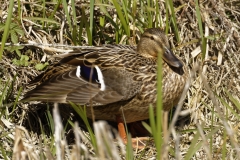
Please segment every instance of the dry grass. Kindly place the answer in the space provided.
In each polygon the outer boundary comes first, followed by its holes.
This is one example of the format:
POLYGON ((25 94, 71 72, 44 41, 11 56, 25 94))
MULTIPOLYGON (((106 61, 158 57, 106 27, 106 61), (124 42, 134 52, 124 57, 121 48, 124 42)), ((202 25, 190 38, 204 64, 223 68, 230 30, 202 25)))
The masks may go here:
MULTIPOLYGON (((13 103, 23 97, 28 82, 41 72, 36 70, 35 66, 56 61, 52 56, 71 48, 74 44, 89 45, 87 25, 83 26, 81 39, 71 39, 73 31, 69 31, 69 21, 64 19, 65 15, 64 8, 60 5, 53 17, 54 23, 47 23, 48 18, 38 19, 29 17, 42 17, 44 7, 48 17, 54 11, 55 3, 48 3, 42 8, 42 3, 28 2, 21 2, 21 9, 15 4, 13 13, 14 17, 12 22, 18 25, 24 32, 24 36, 18 36, 18 41, 23 44, 21 49, 15 51, 12 45, 4 51, 0 66, 1 88, 0 137, 0 159, 7 159, 53 159, 131 159, 131 155, 136 159, 154 159, 156 155, 156 150, 153 143, 148 144, 147 149, 129 153, 119 141, 114 140, 108 125, 103 122, 95 123, 93 127, 97 137, 98 155, 91 141, 87 132, 78 128, 76 122, 72 127, 69 121, 74 122, 77 116, 74 112, 66 113, 69 109, 60 106, 61 119, 55 107, 52 120, 50 112, 47 108, 47 104, 31 103, 13 103), (17 52, 28 56, 29 60, 14 61, 13 58, 20 59, 17 52), (76 139, 71 144, 67 143, 68 132, 76 139), (18 93, 21 88, 25 88, 19 98, 18 93), (18 19, 19 14, 18 9, 22 12, 22 19, 18 19), (54 122, 55 131, 49 127, 54 122), (61 120, 69 126, 62 126, 61 120), (53 136, 55 134, 55 143, 53 136)), ((190 87, 183 102, 183 110, 178 114, 184 116, 190 113, 190 117, 184 117, 179 126, 172 123, 165 139, 166 149, 171 153, 164 156, 170 159, 239 159, 239 133, 240 87, 240 56, 239 52, 240 42, 239 28, 240 24, 240 4, 238 0, 222 1, 199 1, 201 15, 203 27, 203 33, 206 39, 206 55, 201 54, 202 41, 197 18, 195 1, 175 0, 173 4, 180 41, 176 40, 176 33, 171 23, 169 30, 170 42, 174 52, 179 55, 191 70, 190 87)), ((149 26, 133 20, 129 22, 131 36, 127 38, 126 34, 120 35, 121 38, 115 36, 115 26, 106 18, 103 27, 102 23, 105 13, 100 9, 101 5, 96 5, 94 11, 93 45, 117 42, 135 44, 142 29, 149 26)), ((80 26, 84 16, 90 17, 88 1, 77 1, 75 5, 76 9, 76 22, 70 13, 70 19, 80 26)), ((163 28, 167 26, 166 11, 165 3, 161 1, 159 5, 163 28)), ((2 8, 1 16, 3 24, 6 20, 8 2, 1 2, 2 8)), ((114 21, 118 21, 115 8, 108 4, 107 10, 114 21)), ((141 8, 138 12, 137 18, 141 15, 141 8)), ((73 8, 69 3, 70 12, 73 8)), ((79 125, 84 126, 80 120, 79 125)), ((9 37, 8 42, 13 42, 9 37)))

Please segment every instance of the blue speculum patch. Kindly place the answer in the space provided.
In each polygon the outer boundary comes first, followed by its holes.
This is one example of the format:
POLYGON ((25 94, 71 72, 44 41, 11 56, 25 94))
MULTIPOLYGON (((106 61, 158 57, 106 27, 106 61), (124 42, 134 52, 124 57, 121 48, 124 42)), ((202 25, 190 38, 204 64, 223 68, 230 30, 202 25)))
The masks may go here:
POLYGON ((97 71, 95 68, 95 67, 80 66, 80 71, 81 71, 80 73, 82 77, 88 81, 97 82, 95 81, 99 82, 97 71))

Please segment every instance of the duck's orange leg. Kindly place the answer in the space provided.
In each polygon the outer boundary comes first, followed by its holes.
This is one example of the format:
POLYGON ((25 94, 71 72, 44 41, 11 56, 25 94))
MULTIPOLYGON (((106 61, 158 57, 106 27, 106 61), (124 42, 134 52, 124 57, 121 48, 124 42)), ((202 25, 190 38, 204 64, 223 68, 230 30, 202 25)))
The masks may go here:
MULTIPOLYGON (((127 136, 125 128, 124 123, 121 116, 119 115, 117 115, 116 118, 116 120, 118 124, 118 128, 119 134, 122 139, 125 145, 126 143, 127 145, 127 136)), ((132 147, 136 149, 141 149, 145 147, 146 146, 143 142, 143 141, 147 141, 150 139, 146 137, 141 137, 139 138, 132 138, 132 147)))
POLYGON ((119 115, 116 116, 116 122, 117 120, 119 134, 125 144, 127 143, 127 137, 125 129, 124 123, 121 116, 119 115))

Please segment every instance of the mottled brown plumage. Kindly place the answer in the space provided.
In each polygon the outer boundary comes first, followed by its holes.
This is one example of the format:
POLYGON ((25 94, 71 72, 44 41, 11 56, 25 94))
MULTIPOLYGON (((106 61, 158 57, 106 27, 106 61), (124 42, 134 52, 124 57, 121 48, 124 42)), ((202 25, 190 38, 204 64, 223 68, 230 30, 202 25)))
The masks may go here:
POLYGON ((36 88, 26 94, 25 99, 52 102, 66 103, 70 101, 82 105, 86 105, 88 115, 91 119, 90 105, 93 105, 95 119, 100 119, 114 121, 116 120, 116 115, 122 115, 122 111, 127 123, 147 119, 149 114, 148 110, 150 103, 155 107, 157 96, 156 84, 157 82, 157 57, 161 55, 164 59, 162 69, 163 75, 162 79, 163 89, 163 106, 164 110, 168 110, 177 104, 182 92, 188 75, 187 71, 180 60, 171 52, 168 41, 165 35, 160 29, 152 28, 145 31, 140 40, 137 47, 124 45, 107 45, 95 47, 91 47, 75 52, 61 55, 61 61, 51 67, 44 73, 38 76, 32 83, 37 84, 36 88))

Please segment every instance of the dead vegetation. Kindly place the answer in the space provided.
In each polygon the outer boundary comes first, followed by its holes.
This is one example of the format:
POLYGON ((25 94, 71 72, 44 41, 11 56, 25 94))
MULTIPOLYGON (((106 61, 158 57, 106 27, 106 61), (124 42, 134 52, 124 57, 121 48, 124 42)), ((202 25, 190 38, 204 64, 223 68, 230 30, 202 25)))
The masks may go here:
MULTIPOLYGON (((239 159, 239 136, 240 84, 240 56, 239 52, 240 42, 239 28, 240 24, 240 4, 238 0, 222 1, 211 0, 207 1, 199 1, 199 6, 202 22, 202 32, 205 38, 202 37, 196 11, 196 1, 177 0, 173 2, 178 32, 174 29, 173 23, 166 24, 172 17, 166 18, 166 13, 171 14, 167 10, 163 1, 159 2, 160 13, 164 28, 169 27, 169 38, 174 52, 180 56, 185 63, 191 70, 193 74, 191 85, 183 105, 183 110, 190 113, 190 123, 184 123, 179 127, 175 127, 172 138, 169 142, 171 153, 167 158, 172 159, 181 159, 185 158, 200 159, 239 159), (176 34, 179 35, 179 42, 176 34), (202 50, 206 51, 204 55, 202 50)), ((117 151, 117 158, 110 155, 108 147, 104 148, 97 157, 92 144, 84 135, 89 135, 75 126, 73 130, 76 140, 72 146, 68 146, 62 132, 60 123, 60 131, 54 134, 60 134, 59 143, 52 144, 50 134, 45 134, 45 128, 50 128, 47 122, 40 129, 39 116, 44 117, 48 112, 35 107, 30 103, 17 103, 23 96, 29 81, 44 70, 38 70, 55 61, 53 55, 73 49, 71 46, 78 45, 86 46, 90 44, 88 33, 90 10, 88 1, 78 1, 74 4, 76 16, 73 15, 74 10, 69 2, 68 7, 72 24, 69 24, 64 8, 61 3, 57 8, 55 3, 46 3, 43 8, 41 3, 23 1, 20 9, 17 2, 15 3, 12 23, 16 24, 24 32, 23 36, 15 34, 22 48, 17 48, 13 45, 7 45, 0 65, 1 89, 2 95, 1 99, 0 142, 0 158, 9 159, 14 155, 13 159, 40 159, 44 157, 50 159, 98 159, 104 158, 109 159, 129 159, 123 146, 117 148, 115 143, 111 146, 105 145, 117 151), (54 145, 64 149, 63 152, 57 153, 50 149, 54 145), (37 127, 38 132, 33 132, 24 128, 37 127), (35 17, 42 17, 43 12, 51 18, 38 19, 35 17), (29 116, 34 111, 39 113, 33 117, 29 116), (70 30, 70 26, 79 31, 70 30), (22 13, 18 15, 18 8, 22 13), (18 92, 23 88, 23 92, 18 92)), ((127 36, 121 27, 117 30, 111 21, 101 9, 101 6, 97 0, 94 9, 94 26, 92 34, 92 45, 99 45, 107 43, 125 43, 136 44, 141 30, 148 27, 146 16, 141 18, 142 12, 140 3, 134 15, 129 23, 131 36, 127 36), (119 37, 114 36, 118 32, 119 37)), ((147 149, 132 153, 136 159, 149 159, 156 156, 156 151, 152 143, 147 149)), ((117 11, 111 3, 106 3, 108 13, 116 24, 121 25, 117 16, 117 11)), ((8 2, 1 2, 2 7, 1 16, 1 23, 5 23, 8 12, 8 2)), ((66 114, 65 120, 72 120, 73 114, 66 114)), ((16 38, 10 34, 9 43, 15 42, 11 38, 16 38)), ((108 135, 109 143, 114 138, 108 135)), ((100 122, 100 127, 107 127, 100 122)), ((101 137, 107 133, 97 134, 101 137)), ((151 20, 156 23, 156 18, 151 20)), ((65 113, 60 115, 64 117, 65 113)), ((154 23, 153 25, 160 26, 154 23)))

